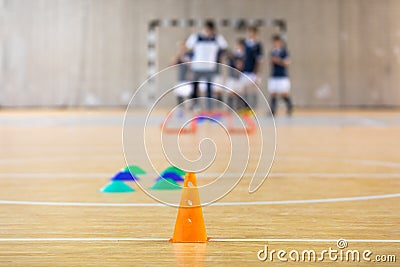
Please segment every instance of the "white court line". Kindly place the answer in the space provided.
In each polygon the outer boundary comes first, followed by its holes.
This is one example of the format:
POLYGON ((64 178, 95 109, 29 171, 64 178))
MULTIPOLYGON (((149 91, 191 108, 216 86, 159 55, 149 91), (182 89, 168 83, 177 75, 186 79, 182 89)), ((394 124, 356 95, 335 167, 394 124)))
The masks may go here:
MULTIPOLYGON (((160 241, 165 242, 169 241, 169 238, 123 238, 125 237, 117 238, 106 238, 108 237, 100 238, 64 238, 0 238, 0 242, 102 242, 107 242, 111 241, 114 242, 123 241, 146 242, 158 242, 160 241)), ((303 239, 281 238, 210 238, 209 242, 282 242, 293 243, 297 242, 306 243, 336 243, 339 239, 303 239)), ((345 239, 349 243, 400 243, 400 240, 390 239, 345 239)))
MULTIPOLYGON (((370 179, 381 178, 400 178, 400 173, 272 173, 267 176, 273 178, 279 177, 300 178, 344 178, 366 178, 370 179)), ((111 177, 115 174, 105 173, 0 173, 0 178, 58 178, 100 178, 102 179, 111 177)), ((213 178, 218 177, 219 173, 204 173, 197 176, 199 178, 213 178)), ((239 173, 227 173, 222 177, 230 178, 234 177, 236 178, 243 174, 239 173)), ((157 174, 148 174, 144 175, 139 176, 145 178, 149 177, 153 178, 157 176, 157 174)), ((245 173, 243 177, 250 177, 253 175, 250 173, 245 173)), ((263 178, 266 175, 255 175, 258 179, 259 177, 263 178)))
MULTIPOLYGON (((319 243, 328 243, 332 242, 335 243, 340 239, 300 239, 280 238, 282 239, 276 238, 223 238, 210 238, 209 242, 210 241, 219 242, 287 242, 292 243, 296 242, 319 243)), ((400 243, 400 240, 390 239, 389 240, 383 239, 344 239, 349 243, 400 243)))
POLYGON ((74 202, 53 202, 31 201, 20 201, 4 200, 0 200, 0 204, 11 205, 29 205, 50 206, 62 206, 95 207, 162 207, 166 206, 166 205, 159 203, 96 203, 74 202))
POLYGON ((111 177, 115 174, 105 173, 0 173, 0 178, 36 178, 68 178, 102 178, 102 179, 111 177))
MULTIPOLYGON (((294 161, 305 161, 332 162, 332 161, 344 164, 358 164, 370 166, 378 166, 394 168, 400 168, 400 163, 398 162, 388 161, 357 159, 342 158, 318 157, 317 158, 313 157, 284 156, 283 156, 276 156, 276 160, 294 161)), ((24 162, 41 162, 45 161, 50 162, 69 161, 73 161, 80 160, 80 157, 72 156, 62 156, 42 157, 26 158, 22 157, 18 158, 14 158, 0 159, 0 164, 20 164, 24 162)), ((113 159, 123 159, 123 156, 119 155, 82 155, 94 159, 102 159, 106 160, 113 159)), ((152 155, 151 158, 154 159, 165 159, 164 155, 152 155)), ((247 159, 247 156, 242 157, 247 159)))
POLYGON ((166 238, 0 238, 0 242, 51 242, 58 241, 67 242, 72 241, 85 242, 106 241, 159 241, 167 241, 170 239, 166 238))
MULTIPOLYGON (((400 197, 400 192, 395 194, 390 194, 370 196, 349 197, 335 198, 320 199, 298 200, 289 200, 267 201, 241 202, 215 202, 209 206, 240 206, 263 205, 273 205, 296 204, 305 204, 328 203, 342 202, 357 201, 362 201, 380 199, 384 199, 400 197)), ((74 202, 50 202, 26 201, 0 200, 0 204, 13 205, 31 205, 54 206, 69 206, 92 207, 161 207, 166 205, 159 203, 96 203, 74 202)))

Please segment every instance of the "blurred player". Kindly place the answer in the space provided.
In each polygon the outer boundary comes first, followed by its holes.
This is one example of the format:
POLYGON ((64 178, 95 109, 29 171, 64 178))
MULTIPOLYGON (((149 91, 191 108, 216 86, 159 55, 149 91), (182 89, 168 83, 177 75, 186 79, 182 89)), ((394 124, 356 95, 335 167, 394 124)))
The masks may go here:
POLYGON ((191 77, 190 68, 189 64, 182 64, 187 63, 191 61, 192 55, 191 53, 187 51, 185 44, 182 40, 181 42, 178 42, 177 52, 172 60, 172 65, 180 64, 178 67, 178 83, 176 88, 174 91, 177 97, 177 103, 178 105, 184 102, 184 99, 189 97, 192 90, 190 84, 187 84, 191 77))
MULTIPOLYGON (((215 98, 220 101, 223 102, 223 89, 218 85, 223 85, 224 83, 224 76, 222 72, 221 73, 221 68, 219 64, 217 66, 217 67, 213 81, 212 90, 213 93, 215 98)), ((226 58, 226 51, 220 49, 217 56, 217 63, 219 63, 224 62, 226 58)), ((219 108, 221 105, 220 106, 221 103, 220 102, 217 104, 219 108)))
MULTIPOLYGON (((190 36, 186 42, 186 47, 193 52, 192 64, 193 78, 193 87, 192 98, 198 98, 198 82, 201 78, 206 80, 207 84, 207 97, 212 98, 212 87, 211 83, 217 70, 217 64, 213 63, 217 61, 218 54, 221 50, 225 50, 227 47, 227 43, 225 39, 222 35, 216 33, 216 28, 214 22, 210 20, 205 22, 203 32, 199 33, 195 33, 190 36)), ((211 110, 211 101, 207 101, 207 108, 211 110)))
POLYGON ((243 81, 241 78, 241 72, 243 71, 245 58, 245 40, 241 38, 237 40, 237 41, 233 50, 228 53, 229 66, 233 68, 229 70, 228 77, 226 84, 227 88, 231 90, 228 96, 228 106, 235 110, 238 110, 245 107, 244 103, 237 94, 243 93, 244 88, 243 81), (239 71, 235 71, 235 69, 239 71))
POLYGON ((256 89, 253 83, 257 85, 260 83, 260 79, 259 75, 261 71, 263 56, 263 48, 258 36, 258 28, 254 26, 250 26, 248 30, 248 36, 245 41, 245 59, 244 63, 243 72, 248 78, 242 77, 243 82, 246 88, 247 101, 251 108, 256 108, 257 104, 257 94, 256 89))
POLYGON ((270 56, 271 72, 271 76, 268 82, 268 89, 271 96, 270 105, 271 111, 273 115, 276 113, 277 103, 277 98, 281 95, 287 106, 287 114, 291 116, 293 109, 292 102, 290 96, 290 90, 291 84, 288 76, 288 72, 287 68, 290 63, 289 54, 282 39, 279 35, 274 35, 272 38, 272 43, 273 47, 270 56))

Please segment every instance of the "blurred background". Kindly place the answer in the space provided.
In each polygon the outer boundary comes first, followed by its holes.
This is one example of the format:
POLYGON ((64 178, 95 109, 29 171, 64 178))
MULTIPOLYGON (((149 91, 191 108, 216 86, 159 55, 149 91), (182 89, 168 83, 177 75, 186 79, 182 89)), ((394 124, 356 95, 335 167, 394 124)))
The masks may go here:
MULTIPOLYGON (((216 19, 258 18, 283 20, 286 24, 286 36, 292 61, 290 72, 292 83, 292 93, 295 105, 301 107, 400 107, 400 0, 236 0, 165 0, 0 0, 0 107, 121 107, 127 104, 133 93, 148 76, 147 38, 150 20, 159 19, 211 18, 216 19)), ((195 27, 165 27, 157 29, 157 70, 163 69, 169 65, 178 41, 186 38, 190 33, 200 28, 195 27)), ((245 33, 231 27, 219 27, 220 31, 232 45, 237 36, 245 36, 245 33)), ((270 49, 270 36, 276 29, 263 27, 259 33, 266 52, 270 49)), ((268 77, 268 66, 264 63, 264 82, 268 77)), ((266 92, 265 81, 262 90, 266 92)))

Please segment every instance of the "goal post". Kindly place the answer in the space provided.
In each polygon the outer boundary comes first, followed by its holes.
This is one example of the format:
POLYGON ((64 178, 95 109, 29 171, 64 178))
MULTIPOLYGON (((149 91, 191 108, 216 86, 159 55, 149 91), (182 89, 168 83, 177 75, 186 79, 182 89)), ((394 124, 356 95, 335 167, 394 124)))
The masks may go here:
MULTIPOLYGON (((157 45, 159 36, 156 31, 160 28, 171 27, 197 27, 202 26, 207 19, 181 18, 171 19, 153 19, 148 22, 147 43, 147 77, 149 78, 148 83, 153 85, 149 89, 147 97, 150 101, 154 100, 156 87, 155 89, 154 81, 150 78, 158 72, 157 55, 157 45)), ((281 19, 251 18, 226 18, 224 19, 213 19, 217 27, 230 27, 238 31, 245 30, 250 26, 263 27, 273 27, 277 33, 281 35, 285 38, 286 37, 287 27, 286 21, 281 19)))

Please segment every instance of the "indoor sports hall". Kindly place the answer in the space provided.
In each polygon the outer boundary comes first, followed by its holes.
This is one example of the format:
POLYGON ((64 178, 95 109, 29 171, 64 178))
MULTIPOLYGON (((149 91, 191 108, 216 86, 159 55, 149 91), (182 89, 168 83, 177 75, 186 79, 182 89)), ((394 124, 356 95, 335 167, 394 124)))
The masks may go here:
POLYGON ((400 261, 400 22, 400 1, 392 0, 220 0, 170 0, 166 1, 146 0, 0 0, 0 266, 398 266, 400 261))

